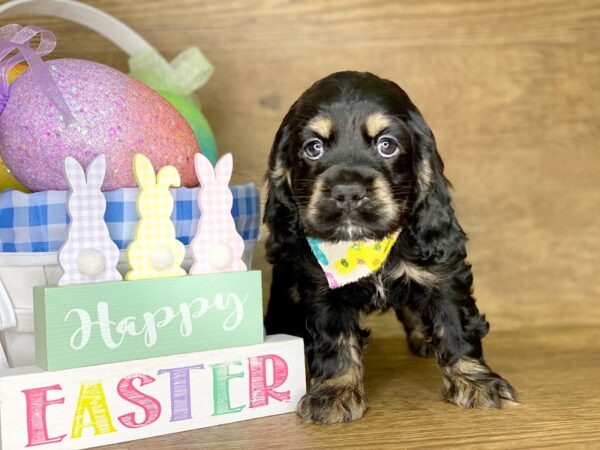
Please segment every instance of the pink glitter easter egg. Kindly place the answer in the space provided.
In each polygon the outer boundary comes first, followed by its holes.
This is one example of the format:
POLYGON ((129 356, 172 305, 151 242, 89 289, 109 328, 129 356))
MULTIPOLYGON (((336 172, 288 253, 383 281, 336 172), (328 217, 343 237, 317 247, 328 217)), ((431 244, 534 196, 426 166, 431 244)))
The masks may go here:
POLYGON ((74 156, 84 168, 99 154, 106 154, 107 169, 103 190, 107 191, 123 187, 136 187, 131 164, 135 153, 145 154, 157 170, 166 165, 175 165, 181 176, 182 185, 189 187, 196 186, 198 181, 194 171, 194 154, 200 150, 194 133, 184 118, 163 98, 145 85, 110 67, 90 61, 74 59, 59 59, 46 62, 58 87, 73 115, 74 121, 67 125, 53 103, 46 97, 29 70, 12 84, 6 107, 0 116, 0 153, 6 164, 20 181, 32 191, 68 189, 63 170, 65 157, 74 156))

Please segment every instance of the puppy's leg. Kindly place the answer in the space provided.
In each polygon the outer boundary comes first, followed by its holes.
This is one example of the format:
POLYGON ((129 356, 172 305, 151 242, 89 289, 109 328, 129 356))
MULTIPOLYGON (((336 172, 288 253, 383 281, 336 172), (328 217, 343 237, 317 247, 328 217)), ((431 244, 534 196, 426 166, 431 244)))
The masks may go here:
POLYGON ((273 265, 273 272, 269 303, 266 316, 264 322, 267 334, 277 334, 281 333, 290 334, 301 337, 305 336, 305 319, 306 315, 304 303, 301 301, 296 282, 293 276, 294 270, 289 263, 281 262, 273 265))
POLYGON ((455 289, 461 284, 446 280, 412 304, 419 304, 423 316, 432 323, 432 344, 443 378, 442 397, 447 401, 462 407, 501 407, 503 402, 516 402, 516 392, 510 383, 492 371, 484 361, 481 340, 488 333, 489 325, 484 316, 480 314, 470 293, 455 289))
POLYGON ((320 424, 328 424, 342 422, 350 422, 361 418, 367 407, 363 383, 362 349, 368 339, 368 333, 358 327, 358 311, 350 307, 341 307, 328 299, 317 304, 313 304, 308 316, 307 326, 309 333, 307 348, 312 378, 308 392, 298 404, 297 413, 304 420, 320 424))
POLYGON ((426 325, 419 314, 404 306, 394 309, 399 320, 403 323, 406 333, 409 350, 416 356, 427 357, 433 356, 432 336, 431 327, 426 325))

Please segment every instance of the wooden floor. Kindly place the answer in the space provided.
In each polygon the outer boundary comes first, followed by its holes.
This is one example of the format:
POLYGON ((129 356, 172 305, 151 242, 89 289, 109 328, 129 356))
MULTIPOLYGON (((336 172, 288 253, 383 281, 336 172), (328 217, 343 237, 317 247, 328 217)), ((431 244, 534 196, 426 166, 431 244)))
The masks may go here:
POLYGON ((488 361, 493 368, 512 382, 519 391, 521 404, 497 410, 465 410, 440 401, 441 378, 433 360, 417 358, 409 354, 404 337, 393 317, 386 315, 373 321, 374 340, 366 351, 366 389, 370 407, 363 419, 351 424, 324 426, 305 424, 293 414, 265 418, 106 447, 111 450, 186 449, 292 449, 375 448, 384 449, 421 448, 443 449, 455 447, 477 449, 552 448, 600 448, 600 327, 538 328, 531 330, 493 332, 484 340, 488 361))

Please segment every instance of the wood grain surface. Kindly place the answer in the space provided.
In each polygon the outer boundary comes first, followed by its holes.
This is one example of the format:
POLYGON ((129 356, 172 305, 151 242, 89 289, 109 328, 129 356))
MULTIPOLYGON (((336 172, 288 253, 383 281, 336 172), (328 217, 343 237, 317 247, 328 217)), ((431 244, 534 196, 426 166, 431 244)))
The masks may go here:
MULTIPOLYGON (((522 389, 524 405, 501 411, 461 411, 437 401, 440 378, 431 362, 408 358, 400 329, 382 317, 375 324, 376 338, 367 355, 367 389, 372 405, 367 417, 356 425, 321 428, 302 425, 291 415, 184 434, 152 443, 137 443, 113 448, 252 448, 443 447, 458 445, 469 448, 504 447, 600 446, 599 396, 600 248, 600 1, 587 0, 399 0, 146 0, 142 1, 96 0, 88 2, 130 24, 170 59, 189 45, 199 45, 216 67, 215 75, 199 93, 203 108, 215 131, 221 152, 232 151, 236 164, 233 182, 253 181, 261 185, 272 137, 288 107, 312 82, 331 72, 344 69, 367 70, 397 81, 421 109, 435 133, 449 176, 455 187, 454 200, 463 227, 470 234, 469 257, 474 266, 477 302, 491 321, 493 333, 486 339, 490 362, 522 389)), ((37 17, 35 23, 55 29, 60 43, 55 55, 87 58, 125 69, 127 59, 114 46, 84 29, 62 21, 37 17)), ((265 289, 270 277, 261 245, 255 256, 255 267, 265 271, 265 289)))

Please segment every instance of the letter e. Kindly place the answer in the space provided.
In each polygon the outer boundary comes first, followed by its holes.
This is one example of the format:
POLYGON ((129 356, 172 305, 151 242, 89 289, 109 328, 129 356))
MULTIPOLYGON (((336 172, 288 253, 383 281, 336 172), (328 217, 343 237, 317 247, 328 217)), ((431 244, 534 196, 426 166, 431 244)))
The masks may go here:
POLYGON ((64 398, 52 400, 48 400, 46 396, 47 391, 52 390, 62 390, 61 385, 57 384, 56 385, 21 391, 26 396, 27 419, 28 441, 27 447, 60 442, 67 436, 65 435, 53 438, 49 438, 47 429, 46 416, 46 406, 54 404, 64 404, 64 398))
POLYGON ((243 372, 232 374, 229 372, 229 368, 234 365, 241 365, 241 361, 231 361, 233 362, 211 365, 213 372, 213 382, 214 416, 239 412, 247 405, 243 405, 233 408, 231 407, 230 396, 229 381, 233 378, 240 378, 245 376, 243 372))

